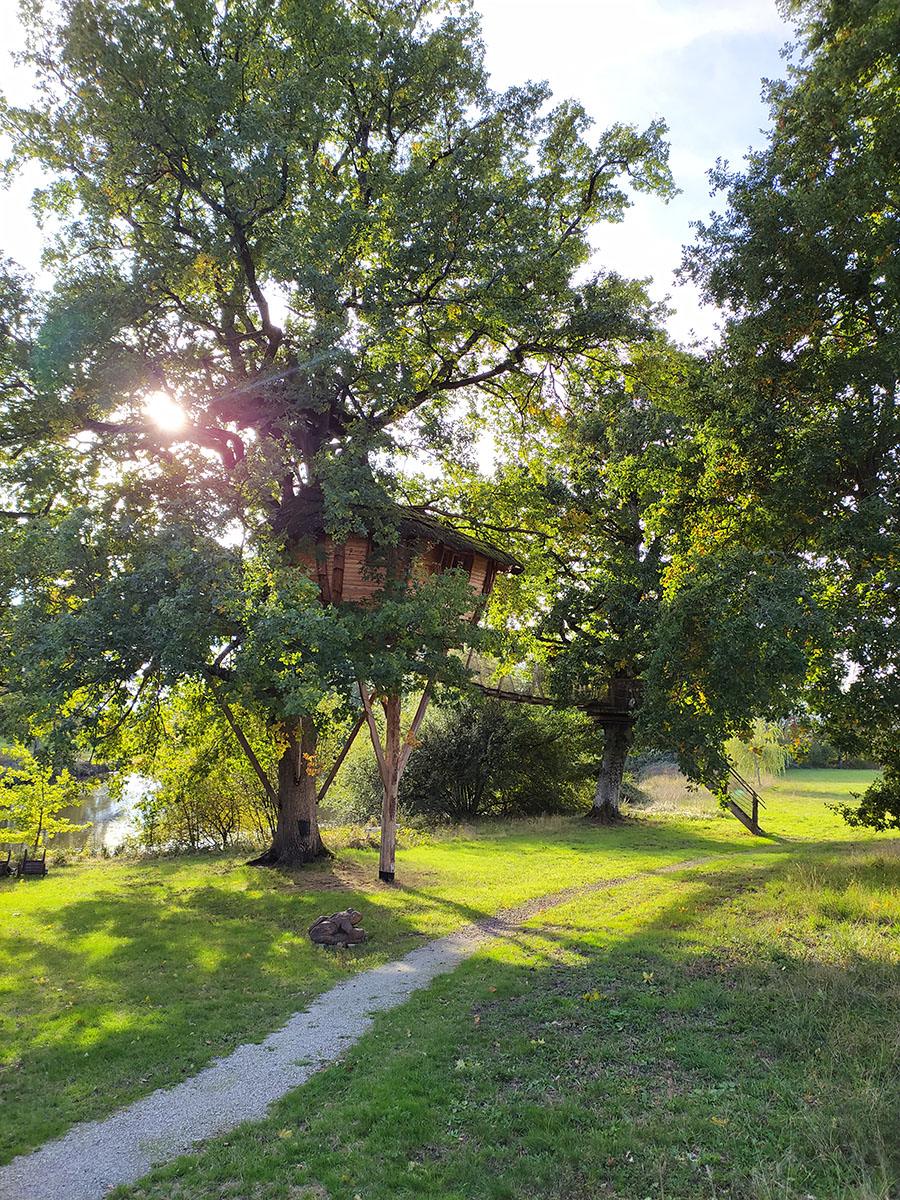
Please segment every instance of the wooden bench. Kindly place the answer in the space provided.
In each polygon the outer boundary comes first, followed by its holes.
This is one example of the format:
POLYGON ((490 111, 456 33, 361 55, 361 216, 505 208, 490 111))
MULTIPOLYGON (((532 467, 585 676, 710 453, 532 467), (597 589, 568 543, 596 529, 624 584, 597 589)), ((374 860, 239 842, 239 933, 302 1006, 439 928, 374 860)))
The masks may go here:
POLYGON ((46 855, 46 847, 40 858, 33 857, 29 859, 27 849, 24 853, 19 865, 19 876, 47 876, 46 855))

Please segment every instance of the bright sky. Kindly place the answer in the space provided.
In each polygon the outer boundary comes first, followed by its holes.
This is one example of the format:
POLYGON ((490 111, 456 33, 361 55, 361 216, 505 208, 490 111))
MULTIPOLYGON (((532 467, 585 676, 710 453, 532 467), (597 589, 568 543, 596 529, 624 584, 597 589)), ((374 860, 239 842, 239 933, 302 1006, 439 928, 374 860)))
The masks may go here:
POLYGON ((670 127, 671 167, 681 194, 667 205, 654 198, 638 197, 621 225, 603 227, 597 240, 598 262, 632 277, 653 277, 656 297, 671 295, 675 312, 668 325, 678 339, 712 334, 717 317, 715 310, 702 309, 691 287, 675 288, 673 273, 680 261, 682 246, 693 239, 689 222, 707 216, 712 206, 706 173, 719 156, 737 165, 750 146, 762 146, 769 114, 760 99, 761 79, 781 76, 785 72, 779 49, 790 39, 791 29, 781 18, 774 0, 475 0, 483 15, 488 66, 498 87, 526 78, 548 79, 556 96, 580 99, 601 128, 620 120, 642 126, 661 115, 670 127))
MULTIPOLYGON (((601 127, 619 120, 643 124, 662 115, 670 126, 671 165, 682 194, 667 205, 653 198, 639 197, 622 225, 601 230, 597 240, 598 262, 630 276, 653 277, 655 296, 671 295, 675 313, 668 324, 678 339, 713 333, 716 311, 701 309, 690 288, 674 288, 673 272, 679 263, 682 245, 691 240, 690 222, 707 214, 712 206, 705 174, 719 156, 737 164, 750 145, 761 146, 767 114, 760 100, 760 79, 784 74, 779 51, 791 32, 778 13, 775 0, 475 0, 483 15, 488 67, 498 88, 530 78, 549 80, 556 96, 579 98, 601 127)), ((0 194, 0 251, 36 270, 40 239, 27 207, 35 177, 0 194)), ((23 100, 28 92, 28 78, 2 64, 3 91, 12 100, 23 100)), ((0 0, 0 17, 7 47, 18 44, 15 0, 0 0)))

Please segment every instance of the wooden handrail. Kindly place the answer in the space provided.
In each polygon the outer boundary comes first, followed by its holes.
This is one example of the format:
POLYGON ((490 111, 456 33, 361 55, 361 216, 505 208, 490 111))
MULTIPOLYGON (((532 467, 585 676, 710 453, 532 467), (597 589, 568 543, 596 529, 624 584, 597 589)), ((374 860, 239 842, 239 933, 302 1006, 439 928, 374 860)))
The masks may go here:
POLYGON ((756 803, 765 809, 766 805, 761 796, 756 790, 737 770, 729 761, 728 767, 729 773, 756 803))

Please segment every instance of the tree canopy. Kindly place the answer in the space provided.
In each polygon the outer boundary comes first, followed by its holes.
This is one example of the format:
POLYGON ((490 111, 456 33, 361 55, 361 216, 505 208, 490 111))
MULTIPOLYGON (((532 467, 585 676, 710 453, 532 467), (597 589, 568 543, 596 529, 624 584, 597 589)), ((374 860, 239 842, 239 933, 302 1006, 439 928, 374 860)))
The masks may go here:
MULTIPOLYGON (((223 6, 211 0, 69 1, 27 9, 27 61, 38 78, 38 101, 0 113, 15 169, 31 159, 48 172, 34 203, 47 224, 44 288, 7 262, 0 273, 0 584, 0 726, 9 737, 46 748, 47 763, 78 741, 105 757, 122 747, 121 729, 188 695, 213 700, 277 813, 271 860, 301 861, 323 852, 316 821, 315 777, 328 713, 352 720, 379 697, 392 697, 388 732, 400 761, 400 696, 413 688, 463 685, 468 652, 481 643, 465 571, 414 572, 404 557, 403 506, 513 544, 528 568, 493 609, 530 655, 544 658, 559 700, 611 677, 632 686, 639 737, 675 748, 686 771, 715 785, 726 771, 725 742, 763 723, 812 711, 837 749, 879 757, 887 772, 858 815, 900 822, 898 579, 898 342, 898 12, 878 0, 792 3, 801 41, 787 78, 765 86, 773 121, 768 143, 736 171, 721 162, 712 177, 727 205, 699 228, 683 269, 726 315, 720 344, 701 354, 669 346, 644 286, 598 268, 590 246, 596 224, 622 220, 634 192, 673 195, 663 122, 595 131, 579 103, 554 101, 543 83, 493 91, 486 72, 477 16, 465 0, 296 0, 223 6), (385 568, 375 606, 342 603, 337 550, 353 536, 365 540, 368 565, 385 568), (488 482, 475 465, 477 439, 490 428, 499 466, 488 482), (276 755, 277 787, 252 751, 254 739, 276 755), (309 550, 298 513, 322 513, 309 550)), ((620 775, 632 726, 605 774, 620 775)))
POLYGON ((789 6, 799 21, 800 52, 786 79, 766 86, 773 124, 768 143, 737 172, 720 163, 712 181, 728 195, 726 212, 699 226, 697 244, 687 252, 686 270, 726 313, 725 336, 695 401, 707 448, 705 480, 697 495, 685 563, 696 564, 712 539, 738 541, 761 572, 768 593, 815 614, 813 624, 784 621, 781 651, 795 678, 801 661, 805 668, 795 707, 804 702, 826 718, 827 737, 841 750, 873 754, 886 764, 885 782, 878 786, 879 808, 900 818, 897 763, 900 662, 897 615, 900 458, 900 350, 896 336, 900 315, 900 123, 899 13, 895 5, 863 0, 848 4, 819 0, 789 6))
POLYGON ((322 583, 298 570, 289 530, 296 502, 312 497, 323 506, 326 534, 337 540, 357 532, 388 548, 399 540, 390 502, 403 498, 404 465, 412 455, 450 463, 471 453, 459 416, 483 393, 527 394, 551 369, 592 347, 624 343, 642 329, 645 315, 630 284, 590 267, 590 230, 597 221, 622 219, 631 190, 672 193, 662 123, 592 132, 584 110, 531 83, 496 94, 488 85, 476 18, 466 3, 307 1, 222 7, 208 0, 123 6, 74 0, 51 11, 30 10, 27 61, 38 74, 40 102, 2 114, 18 163, 36 158, 52 175, 35 200, 57 231, 44 252, 51 289, 33 294, 11 271, 6 289, 2 488, 15 519, 2 640, 5 719, 82 729, 122 720, 140 695, 187 677, 212 679, 236 702, 266 712, 290 759, 282 785, 304 791, 304 801, 282 799, 286 826, 313 826, 287 855, 320 852, 304 760, 315 753, 314 711, 330 689, 347 696, 357 676, 383 686, 460 672, 448 649, 472 641, 469 598, 452 572, 389 596, 380 612, 338 612, 322 583), (153 424, 163 396, 172 429, 153 424))

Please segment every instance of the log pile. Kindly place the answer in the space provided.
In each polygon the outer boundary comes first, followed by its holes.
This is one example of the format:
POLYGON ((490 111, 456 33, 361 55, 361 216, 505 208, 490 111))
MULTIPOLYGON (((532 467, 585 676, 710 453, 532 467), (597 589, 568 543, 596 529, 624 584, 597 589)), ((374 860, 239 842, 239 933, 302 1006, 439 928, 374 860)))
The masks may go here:
POLYGON ((346 946, 361 943, 367 941, 367 935, 359 926, 362 920, 362 914, 356 910, 347 909, 328 916, 324 915, 317 918, 309 928, 309 936, 314 943, 329 946, 346 946))

